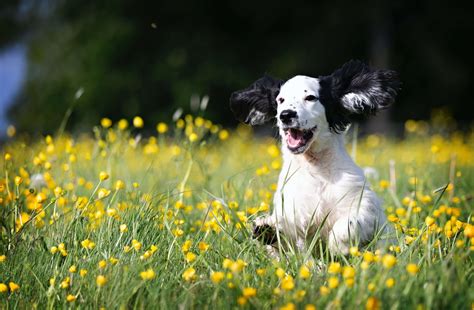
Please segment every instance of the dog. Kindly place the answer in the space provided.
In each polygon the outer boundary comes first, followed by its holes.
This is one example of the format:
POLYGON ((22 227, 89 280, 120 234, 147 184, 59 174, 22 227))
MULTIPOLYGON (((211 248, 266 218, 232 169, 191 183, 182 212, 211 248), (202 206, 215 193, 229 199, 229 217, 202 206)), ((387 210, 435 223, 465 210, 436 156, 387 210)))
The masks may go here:
POLYGON ((253 126, 260 125, 275 119, 281 138, 283 163, 274 197, 272 214, 265 217, 257 218, 254 223, 254 237, 260 239, 270 249, 276 250, 281 234, 301 251, 305 250, 316 235, 324 243, 331 254, 338 255, 348 255, 352 246, 364 247, 376 238, 379 245, 390 231, 380 200, 370 188, 361 168, 356 165, 345 149, 343 134, 351 123, 375 114, 391 105, 394 101, 400 86, 398 75, 395 71, 374 69, 359 61, 351 60, 328 76, 312 77, 299 75, 285 81, 266 75, 255 82, 248 88, 232 93, 230 99, 230 107, 236 118, 240 121, 253 126))

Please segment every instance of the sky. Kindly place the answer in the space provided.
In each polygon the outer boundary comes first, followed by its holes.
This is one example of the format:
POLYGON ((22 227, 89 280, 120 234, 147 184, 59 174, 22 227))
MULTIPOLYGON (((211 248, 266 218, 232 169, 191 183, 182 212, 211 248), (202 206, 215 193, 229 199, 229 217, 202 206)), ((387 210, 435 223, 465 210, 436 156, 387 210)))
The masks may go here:
POLYGON ((15 98, 19 93, 24 82, 27 68, 27 63, 26 46, 23 44, 16 44, 0 50, 0 136, 4 136, 6 128, 9 124, 6 114, 9 106, 13 103, 15 98))

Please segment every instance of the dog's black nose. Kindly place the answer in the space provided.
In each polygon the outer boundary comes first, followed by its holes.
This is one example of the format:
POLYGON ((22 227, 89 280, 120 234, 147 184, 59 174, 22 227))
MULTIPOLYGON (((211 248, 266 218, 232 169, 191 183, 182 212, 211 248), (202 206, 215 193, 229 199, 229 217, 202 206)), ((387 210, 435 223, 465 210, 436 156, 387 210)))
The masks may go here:
POLYGON ((295 111, 291 110, 285 110, 280 113, 280 120, 281 120, 283 124, 287 124, 291 123, 294 118, 296 118, 297 114, 295 111))

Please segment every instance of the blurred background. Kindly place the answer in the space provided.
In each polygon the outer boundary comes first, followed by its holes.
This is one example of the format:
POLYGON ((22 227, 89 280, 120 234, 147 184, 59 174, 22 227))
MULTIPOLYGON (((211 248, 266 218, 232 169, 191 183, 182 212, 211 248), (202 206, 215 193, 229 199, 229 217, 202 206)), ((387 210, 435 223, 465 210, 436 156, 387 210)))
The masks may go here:
POLYGON ((326 75, 350 59, 360 59, 376 67, 394 69, 400 73, 403 88, 394 107, 364 127, 366 131, 396 132, 407 119, 429 119, 434 111, 452 116, 460 128, 470 126, 474 113, 472 95, 474 63, 472 54, 473 14, 466 3, 457 2, 447 7, 445 2, 424 0, 416 1, 263 1, 248 3, 237 1, 144 1, 116 0, 112 1, 82 0, 2 0, 0 4, 0 130, 3 136, 8 125, 13 124, 17 130, 35 134, 54 133, 70 112, 66 130, 87 131, 104 116, 115 120, 141 115, 150 129, 159 121, 170 121, 174 111, 181 107, 187 114, 207 94, 210 99, 204 116, 227 127, 237 125, 228 107, 229 93, 245 87, 265 73, 284 79, 300 74, 313 76, 326 75))

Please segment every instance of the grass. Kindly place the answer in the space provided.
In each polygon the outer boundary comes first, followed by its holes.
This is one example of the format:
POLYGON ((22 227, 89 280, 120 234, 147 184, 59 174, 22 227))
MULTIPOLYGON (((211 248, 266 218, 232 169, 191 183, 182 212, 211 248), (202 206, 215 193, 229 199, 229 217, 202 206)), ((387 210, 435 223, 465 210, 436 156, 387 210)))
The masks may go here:
MULTIPOLYGON (((383 200, 389 221, 397 230, 397 242, 386 250, 352 248, 350 257, 316 256, 314 265, 301 254, 286 251, 279 262, 268 257, 263 246, 250 237, 252 219, 269 211, 281 162, 277 140, 254 137, 249 128, 241 127, 231 133, 199 117, 187 116, 170 127, 160 123, 157 135, 142 139, 140 128, 131 128, 125 120, 113 125, 105 118, 90 135, 71 137, 64 134, 32 142, 25 138, 12 138, 3 148, 3 177, 0 181, 0 308, 61 308, 72 307, 95 308, 277 308, 290 309, 333 308, 402 309, 409 308, 434 309, 441 308, 468 309, 474 304, 473 273, 474 228, 470 223, 473 209, 472 192, 474 185, 474 133, 435 133, 441 126, 412 121, 406 122, 406 139, 396 141, 375 134, 348 142, 348 149, 359 165, 371 168, 368 178, 373 188, 383 200)), ((140 119, 136 119, 134 125, 141 127, 140 119)))

